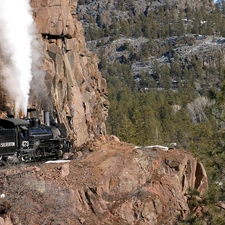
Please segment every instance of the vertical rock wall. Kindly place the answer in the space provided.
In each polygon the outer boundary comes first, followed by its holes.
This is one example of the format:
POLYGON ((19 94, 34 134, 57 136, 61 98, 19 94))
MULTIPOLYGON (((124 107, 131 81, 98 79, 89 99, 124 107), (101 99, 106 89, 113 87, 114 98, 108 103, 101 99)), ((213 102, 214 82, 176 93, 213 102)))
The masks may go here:
POLYGON ((39 37, 39 40, 44 42, 44 69, 46 72, 46 83, 49 96, 51 100, 50 106, 48 104, 49 109, 54 109, 55 113, 58 117, 60 123, 64 123, 68 135, 74 142, 74 146, 78 146, 97 135, 105 133, 105 126, 104 122, 108 113, 108 102, 105 79, 101 75, 97 67, 98 60, 96 56, 87 50, 82 25, 78 21, 75 12, 76 12, 77 0, 31 0, 31 4, 33 11, 39 37))

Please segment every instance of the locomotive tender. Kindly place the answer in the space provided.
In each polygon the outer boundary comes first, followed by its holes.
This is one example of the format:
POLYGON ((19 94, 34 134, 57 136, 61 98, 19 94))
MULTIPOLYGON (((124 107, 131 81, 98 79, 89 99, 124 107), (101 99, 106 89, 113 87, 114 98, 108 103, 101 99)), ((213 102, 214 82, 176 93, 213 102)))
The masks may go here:
POLYGON ((22 161, 27 161, 36 160, 40 158, 51 157, 59 158, 63 156, 63 153, 70 151, 70 142, 65 138, 60 137, 60 132, 56 126, 50 126, 50 123, 44 124, 40 124, 40 118, 32 118, 27 120, 23 119, 11 118, 7 118, 5 119, 0 119, 0 160, 6 160, 11 157, 15 158, 22 161))

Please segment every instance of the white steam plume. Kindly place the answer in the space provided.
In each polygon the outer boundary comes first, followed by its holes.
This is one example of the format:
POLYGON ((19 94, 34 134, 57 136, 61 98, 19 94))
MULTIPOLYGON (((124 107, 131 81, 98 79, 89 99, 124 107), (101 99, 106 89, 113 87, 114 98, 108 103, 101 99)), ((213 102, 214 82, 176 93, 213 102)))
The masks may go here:
POLYGON ((34 22, 32 16, 32 11, 28 0, 0 0, 0 44, 2 56, 4 57, 4 62, 1 73, 3 77, 3 84, 4 88, 8 91, 10 99, 15 101, 15 112, 17 116, 20 110, 26 115, 29 96, 30 87, 30 83, 32 79, 32 75, 31 71, 32 67, 32 52, 31 48, 32 42, 36 37, 35 32, 35 27, 34 22))
POLYGON ((47 88, 45 82, 45 77, 46 73, 45 72, 42 68, 43 67, 43 63, 44 53, 43 54, 44 43, 35 39, 32 43, 32 73, 33 75, 32 80, 30 84, 31 88, 31 96, 30 101, 38 103, 37 102, 41 103, 42 107, 44 107, 45 110, 47 110, 47 105, 49 105, 50 101, 49 97, 48 96, 47 88))

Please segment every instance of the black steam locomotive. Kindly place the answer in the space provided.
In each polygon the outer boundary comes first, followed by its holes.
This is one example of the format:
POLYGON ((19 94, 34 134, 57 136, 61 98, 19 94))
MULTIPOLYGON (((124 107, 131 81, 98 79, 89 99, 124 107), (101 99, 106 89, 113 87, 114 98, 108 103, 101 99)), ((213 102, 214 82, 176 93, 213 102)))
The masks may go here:
POLYGON ((51 126, 48 124, 40 124, 40 119, 36 118, 26 119, 7 118, 5 119, 0 119, 0 160, 6 160, 9 158, 16 158, 17 161, 28 161, 37 160, 41 158, 52 157, 58 158, 62 157, 65 152, 70 152, 70 142, 65 138, 61 137, 59 129, 55 126, 51 126))

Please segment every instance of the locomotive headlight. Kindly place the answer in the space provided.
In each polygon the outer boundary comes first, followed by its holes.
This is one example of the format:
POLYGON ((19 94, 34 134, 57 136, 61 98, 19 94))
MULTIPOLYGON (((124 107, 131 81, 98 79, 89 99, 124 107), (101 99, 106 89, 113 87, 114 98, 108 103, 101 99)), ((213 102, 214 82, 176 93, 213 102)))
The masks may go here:
POLYGON ((25 148, 29 147, 29 141, 22 141, 22 147, 25 148))

